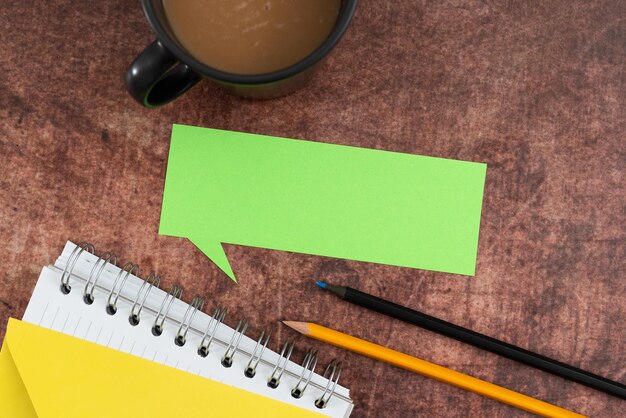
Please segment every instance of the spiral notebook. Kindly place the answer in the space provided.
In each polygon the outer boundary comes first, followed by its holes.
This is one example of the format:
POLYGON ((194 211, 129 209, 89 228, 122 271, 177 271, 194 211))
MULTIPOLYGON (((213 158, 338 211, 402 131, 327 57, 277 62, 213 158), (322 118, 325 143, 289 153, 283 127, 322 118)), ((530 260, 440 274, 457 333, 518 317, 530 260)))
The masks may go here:
POLYGON ((141 280, 138 265, 127 263, 118 268, 116 256, 108 252, 97 256, 92 245, 68 243, 55 263, 43 269, 23 317, 23 321, 66 334, 168 366, 329 417, 348 417, 354 407, 347 389, 337 383, 341 374, 341 364, 334 360, 323 366, 316 352, 308 351, 301 365, 289 360, 295 347, 290 340, 279 345, 271 343, 271 326, 266 328, 256 340, 246 335, 248 323, 245 319, 237 321, 234 329, 225 324, 226 308, 214 307, 210 315, 204 312, 204 300, 196 295, 189 304, 182 300, 182 288, 175 286, 166 291, 159 288, 160 278, 152 272, 141 280), (279 347, 277 353, 269 348, 275 345, 279 347))

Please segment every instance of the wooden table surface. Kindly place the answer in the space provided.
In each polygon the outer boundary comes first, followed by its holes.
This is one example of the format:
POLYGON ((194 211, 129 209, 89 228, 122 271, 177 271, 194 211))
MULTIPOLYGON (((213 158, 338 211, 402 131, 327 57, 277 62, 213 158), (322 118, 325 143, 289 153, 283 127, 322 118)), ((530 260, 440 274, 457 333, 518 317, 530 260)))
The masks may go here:
MULTIPOLYGON (((3 272, 0 276, 0 339, 8 318, 22 316, 42 266, 53 261, 67 239, 92 241, 99 251, 114 250, 125 260, 139 261, 145 274, 154 268, 164 276, 164 287, 178 281, 185 285, 187 301, 195 293, 208 296, 210 309, 219 302, 229 305, 229 324, 246 315, 251 316, 253 338, 264 324, 282 319, 315 321, 594 417, 616 417, 624 413, 624 401, 405 324, 338 302, 313 286, 315 278, 358 287, 459 324, 626 383, 626 70, 626 1, 528 1, 510 2, 454 1, 442 2, 361 0, 353 24, 338 47, 306 88, 284 98, 268 101, 249 101, 228 95, 205 81, 175 103, 154 111, 135 105, 123 88, 123 73, 134 56, 154 38, 137 1, 4 0, 0 12, 0 249, 3 272), (469 277, 230 245, 224 247, 241 284, 234 285, 188 241, 157 234, 171 123, 180 123, 488 163, 476 277, 469 277)), ((356 417, 521 417, 527 414, 489 399, 315 342, 301 341, 300 345, 320 348, 323 363, 340 356, 347 366, 341 382, 352 389, 356 417)), ((283 326, 277 333, 278 341, 294 334, 283 326)))

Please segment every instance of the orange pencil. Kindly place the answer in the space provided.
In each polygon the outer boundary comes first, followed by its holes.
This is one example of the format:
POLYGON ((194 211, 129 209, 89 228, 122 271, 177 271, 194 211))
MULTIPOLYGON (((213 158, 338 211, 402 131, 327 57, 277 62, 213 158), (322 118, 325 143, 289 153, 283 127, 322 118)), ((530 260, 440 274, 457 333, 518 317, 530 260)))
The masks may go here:
POLYGON ((488 397, 535 414, 546 417, 573 418, 579 418, 584 416, 508 389, 438 365, 340 332, 312 323, 289 321, 282 321, 288 326, 302 334, 374 359, 386 362, 393 365, 488 397))

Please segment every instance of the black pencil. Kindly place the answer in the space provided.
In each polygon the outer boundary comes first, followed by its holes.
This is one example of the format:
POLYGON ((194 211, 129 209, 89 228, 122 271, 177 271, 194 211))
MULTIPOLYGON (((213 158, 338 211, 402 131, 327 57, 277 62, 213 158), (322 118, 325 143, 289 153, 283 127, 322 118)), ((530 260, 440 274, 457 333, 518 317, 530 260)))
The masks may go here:
POLYGON ((352 288, 333 285, 318 281, 318 286, 331 292, 350 302, 455 339, 519 362, 542 370, 587 386, 614 396, 626 399, 626 385, 603 377, 547 357, 496 339, 437 318, 360 291, 352 288))

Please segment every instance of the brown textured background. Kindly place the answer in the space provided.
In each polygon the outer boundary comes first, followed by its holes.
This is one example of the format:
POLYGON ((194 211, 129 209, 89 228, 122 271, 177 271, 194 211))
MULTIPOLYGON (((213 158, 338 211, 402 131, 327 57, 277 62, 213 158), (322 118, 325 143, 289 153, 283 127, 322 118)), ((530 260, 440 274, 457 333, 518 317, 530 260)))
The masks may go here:
MULTIPOLYGON (((199 293, 230 306, 229 322, 251 314, 254 337, 262 324, 281 319, 311 319, 588 415, 614 418, 624 413, 624 401, 338 301, 314 288, 313 279, 320 278, 357 287, 625 383, 626 379, 626 125, 625 104, 626 1, 467 1, 445 2, 362 0, 350 31, 307 87, 286 98, 260 102, 235 98, 204 82, 177 102, 159 110, 146 110, 132 102, 121 83, 126 66, 153 37, 137 1, 62 1, 4 0, 0 13, 0 249, 0 339, 9 316, 21 317, 42 266, 55 260, 66 239, 92 241, 100 251, 115 250, 125 260, 139 261, 145 274, 151 267, 165 276, 165 287, 177 281, 184 283, 187 297, 199 293), (225 248, 241 284, 234 285, 188 241, 156 235, 172 122, 483 162, 488 164, 476 278, 229 245, 225 248)), ((363 358, 309 341, 323 350, 323 362, 339 355, 348 366, 341 382, 351 388, 356 406, 354 417, 468 416, 519 417, 527 415, 503 404, 363 358)), ((281 327, 280 339, 292 332, 281 327)))

